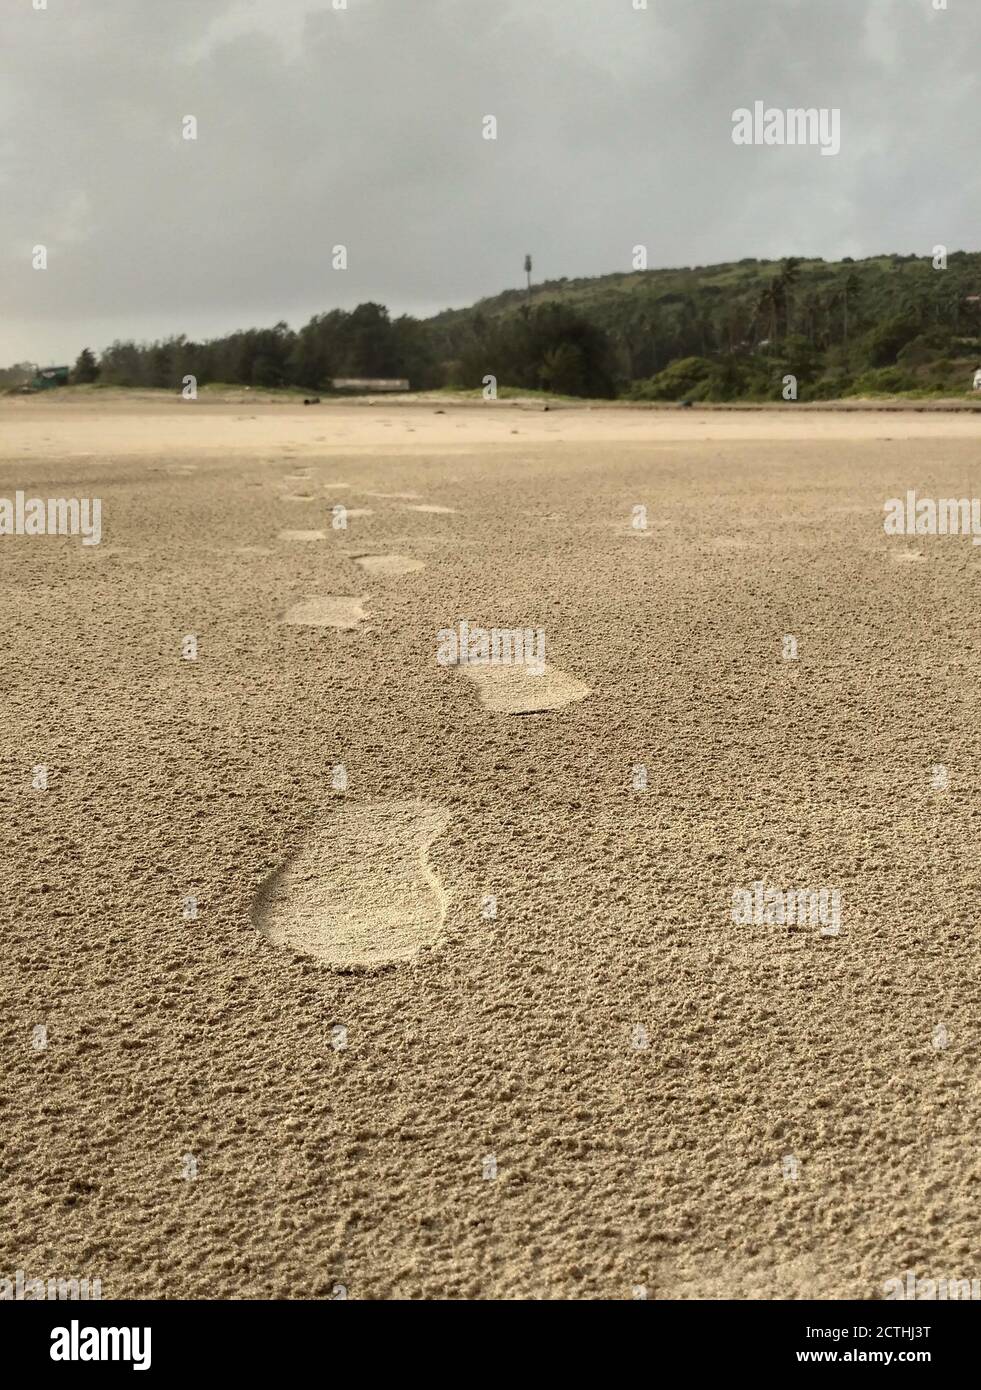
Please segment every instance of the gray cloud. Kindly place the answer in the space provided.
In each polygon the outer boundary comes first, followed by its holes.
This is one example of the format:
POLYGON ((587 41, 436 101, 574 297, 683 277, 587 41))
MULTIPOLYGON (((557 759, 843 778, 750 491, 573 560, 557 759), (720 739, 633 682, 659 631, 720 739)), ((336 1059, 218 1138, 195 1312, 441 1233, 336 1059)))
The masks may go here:
POLYGON ((644 242, 654 267, 791 254, 850 255, 978 247, 977 55, 981 48, 981 9, 974 0, 951 0, 944 12, 921 0, 649 0, 646 12, 627 0, 349 0, 346 11, 322 0, 55 0, 36 13, 31 0, 3 0, 0 99, 0 359, 70 360, 85 343, 100 349, 115 336, 206 335, 286 317, 295 327, 313 312, 375 298, 397 311, 431 312, 520 282, 523 253, 531 250, 539 278, 629 270, 632 246, 644 242), (736 147, 731 141, 732 111, 760 100, 777 107, 841 107, 842 150, 834 159, 813 148, 736 147), (332 270, 330 250, 338 242, 348 246, 349 270, 332 270), (200 123, 196 142, 181 139, 181 119, 191 113, 200 123), (49 270, 30 268, 35 243, 49 247, 49 270), (481 121, 489 113, 499 120, 498 140, 481 139, 481 121))

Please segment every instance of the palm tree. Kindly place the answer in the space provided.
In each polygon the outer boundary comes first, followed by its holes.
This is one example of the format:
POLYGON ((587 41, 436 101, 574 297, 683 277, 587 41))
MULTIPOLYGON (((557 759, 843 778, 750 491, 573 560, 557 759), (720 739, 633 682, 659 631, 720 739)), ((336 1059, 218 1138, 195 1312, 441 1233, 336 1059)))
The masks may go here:
POLYGON ((843 306, 843 337, 844 345, 847 349, 849 334, 849 300, 857 298, 860 285, 858 277, 854 271, 850 271, 846 277, 840 295, 843 306))
POLYGON ((779 296, 784 312, 784 326, 785 336, 789 336, 792 328, 792 296, 791 292, 796 286, 799 280, 800 259, 795 257, 788 257, 783 262, 780 274, 776 283, 779 287, 779 296))
POLYGON ((776 324, 777 302, 774 287, 776 282, 770 282, 760 292, 754 311, 754 336, 758 341, 759 335, 757 330, 759 322, 764 316, 769 315, 770 327, 769 342, 774 344, 776 337, 776 324))

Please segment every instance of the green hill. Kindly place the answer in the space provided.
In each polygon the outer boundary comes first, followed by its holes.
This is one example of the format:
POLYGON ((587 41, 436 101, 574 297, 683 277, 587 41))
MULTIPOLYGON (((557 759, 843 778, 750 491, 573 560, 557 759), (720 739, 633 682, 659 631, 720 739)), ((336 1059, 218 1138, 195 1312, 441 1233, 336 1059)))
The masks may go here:
MULTIPOLYGON (((819 259, 768 262, 751 259, 707 267, 641 271, 586 279, 549 281, 528 291, 510 290, 461 310, 448 310, 428 321, 435 349, 450 378, 474 387, 477 368, 493 371, 489 363, 519 318, 556 312, 584 319, 606 337, 610 356, 609 369, 619 393, 643 399, 781 398, 787 374, 797 376, 799 399, 820 399, 852 394, 959 394, 970 389, 973 372, 981 362, 981 253, 953 252, 942 270, 926 258, 887 255, 859 261, 826 262, 819 259)), ((532 380, 512 381, 508 384, 532 386, 532 380)))
POLYGON ((298 331, 281 322, 271 327, 246 329, 202 343, 178 337, 151 343, 115 342, 96 359, 85 349, 76 364, 73 381, 179 390, 188 375, 202 388, 212 382, 274 390, 328 391, 334 378, 408 378, 414 389, 479 388, 492 376, 499 386, 579 397, 649 400, 822 400, 853 396, 959 396, 970 392, 975 369, 981 364, 981 253, 953 252, 942 269, 923 257, 893 255, 831 263, 819 259, 753 260, 703 267, 643 271, 539 284, 529 291, 516 289, 422 321, 405 315, 393 320, 383 305, 372 303, 317 314, 298 331))

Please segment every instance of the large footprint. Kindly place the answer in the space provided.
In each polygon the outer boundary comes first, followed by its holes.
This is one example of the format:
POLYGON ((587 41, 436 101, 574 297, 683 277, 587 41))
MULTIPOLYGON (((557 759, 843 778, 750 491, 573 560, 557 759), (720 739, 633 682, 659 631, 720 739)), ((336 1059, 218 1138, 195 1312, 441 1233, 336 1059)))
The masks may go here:
POLYGON ((357 596, 336 596, 311 597, 294 605, 286 612, 281 622, 286 625, 330 627, 348 631, 355 630, 361 622, 366 621, 368 617, 364 610, 362 599, 357 596))
POLYGON ((358 565, 368 573, 374 575, 402 576, 424 570, 426 563, 413 557, 396 554, 367 554, 352 557, 358 565))
POLYGON ((373 966, 408 960, 438 939, 445 919, 447 899, 439 879, 428 863, 427 848, 449 823, 448 813, 429 803, 380 801, 366 805, 341 807, 307 838, 297 855, 267 881, 258 898, 254 920, 264 935, 273 945, 286 945, 336 966, 373 966))
POLYGON ((574 701, 582 700, 592 693, 592 688, 557 667, 545 665, 540 674, 533 674, 523 664, 505 665, 483 665, 463 664, 459 668, 476 687, 481 703, 492 712, 513 715, 546 711, 560 708, 574 701))

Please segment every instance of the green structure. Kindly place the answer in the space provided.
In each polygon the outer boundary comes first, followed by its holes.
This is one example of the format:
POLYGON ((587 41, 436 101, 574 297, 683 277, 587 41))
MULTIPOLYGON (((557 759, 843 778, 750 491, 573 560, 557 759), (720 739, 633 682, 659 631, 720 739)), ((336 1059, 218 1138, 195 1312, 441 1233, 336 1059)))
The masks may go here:
POLYGON ((68 384, 70 370, 68 366, 58 366, 60 367, 38 368, 30 384, 31 388, 37 390, 44 390, 68 384))

